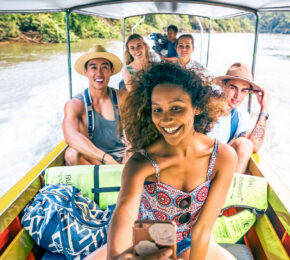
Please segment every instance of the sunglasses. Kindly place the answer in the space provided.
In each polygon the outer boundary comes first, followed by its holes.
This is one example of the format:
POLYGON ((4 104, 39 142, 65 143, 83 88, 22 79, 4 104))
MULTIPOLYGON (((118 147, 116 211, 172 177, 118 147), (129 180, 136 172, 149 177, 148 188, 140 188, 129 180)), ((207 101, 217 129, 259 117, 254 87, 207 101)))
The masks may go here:
MULTIPOLYGON (((192 198, 190 197, 192 196, 187 196, 189 197, 186 197, 178 201, 177 206, 181 209, 186 209, 190 207, 192 198)), ((180 224, 184 224, 190 221, 191 217, 191 214, 188 212, 184 212, 186 213, 182 213, 178 218, 178 221, 180 224)))

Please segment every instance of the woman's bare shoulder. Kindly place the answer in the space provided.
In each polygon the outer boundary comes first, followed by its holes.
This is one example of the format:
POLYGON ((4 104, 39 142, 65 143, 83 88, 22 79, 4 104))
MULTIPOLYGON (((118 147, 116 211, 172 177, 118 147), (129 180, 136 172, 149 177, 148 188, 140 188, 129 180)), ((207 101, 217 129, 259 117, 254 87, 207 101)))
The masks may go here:
POLYGON ((154 169, 152 165, 149 161, 144 155, 144 152, 142 151, 137 151, 139 152, 135 152, 130 158, 125 165, 124 170, 125 175, 133 177, 138 177, 138 176, 146 178, 148 176, 154 173, 154 169))
POLYGON ((230 146, 219 141, 206 135, 199 133, 201 142, 203 145, 203 149, 200 149, 205 151, 207 150, 212 152, 213 149, 216 142, 217 141, 218 148, 217 152, 219 157, 224 159, 228 157, 232 157, 236 154, 234 149, 230 146))
POLYGON ((149 146, 146 148, 146 152, 150 155, 157 157, 164 157, 170 153, 170 149, 168 148, 168 144, 167 144, 162 137, 154 142, 149 146))

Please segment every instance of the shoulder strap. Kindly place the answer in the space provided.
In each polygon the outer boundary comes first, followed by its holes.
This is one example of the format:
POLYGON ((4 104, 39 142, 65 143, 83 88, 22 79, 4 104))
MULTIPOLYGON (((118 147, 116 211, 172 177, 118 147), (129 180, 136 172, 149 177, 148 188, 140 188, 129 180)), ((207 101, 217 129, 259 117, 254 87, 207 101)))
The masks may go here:
POLYGON ((92 101, 91 96, 89 92, 89 90, 88 88, 84 90, 82 94, 84 98, 85 108, 86 108, 87 122, 88 136, 91 141, 93 137, 94 125, 94 121, 93 112, 92 101))
POLYGON ((118 97, 115 89, 110 87, 108 87, 110 96, 113 106, 114 110, 114 114, 116 118, 120 121, 121 117, 120 119, 120 113, 119 106, 118 97))
MULTIPOLYGON (((111 98, 113 104, 115 117, 118 119, 118 122, 121 122, 121 112, 119 106, 118 96, 115 88, 108 87, 111 98)), ((125 138, 125 136, 123 132, 122 126, 120 125, 119 133, 119 137, 124 143, 126 142, 124 138, 125 138)))
POLYGON ((208 168, 207 173, 207 180, 210 180, 212 175, 213 170, 216 160, 218 149, 218 141, 216 138, 215 141, 213 151, 211 155, 208 168))
POLYGON ((143 155, 144 155, 146 159, 148 159, 154 168, 155 170, 156 178, 156 182, 159 183, 159 177, 160 169, 158 165, 155 161, 151 159, 145 150, 144 151, 143 155))
POLYGON ((111 93, 111 95, 113 103, 114 106, 118 107, 118 99, 117 95, 116 90, 110 87, 108 87, 111 93))
POLYGON ((231 128, 230 137, 228 141, 229 143, 232 140, 237 130, 239 122, 239 118, 237 109, 233 109, 231 112, 231 128))

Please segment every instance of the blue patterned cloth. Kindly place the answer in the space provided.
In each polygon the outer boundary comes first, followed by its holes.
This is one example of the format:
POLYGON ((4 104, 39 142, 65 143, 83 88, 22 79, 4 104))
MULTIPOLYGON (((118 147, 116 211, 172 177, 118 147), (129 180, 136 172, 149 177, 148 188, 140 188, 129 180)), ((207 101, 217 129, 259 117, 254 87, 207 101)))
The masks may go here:
POLYGON ((107 242, 107 233, 110 219, 112 215, 115 205, 109 207, 104 211, 100 209, 96 203, 87 198, 83 197, 79 190, 74 187, 64 184, 51 185, 49 184, 42 188, 39 192, 29 204, 25 207, 21 220, 22 224, 25 229, 35 241, 38 245, 54 253, 63 253, 67 259, 73 259, 77 256, 80 260, 103 245, 107 242))

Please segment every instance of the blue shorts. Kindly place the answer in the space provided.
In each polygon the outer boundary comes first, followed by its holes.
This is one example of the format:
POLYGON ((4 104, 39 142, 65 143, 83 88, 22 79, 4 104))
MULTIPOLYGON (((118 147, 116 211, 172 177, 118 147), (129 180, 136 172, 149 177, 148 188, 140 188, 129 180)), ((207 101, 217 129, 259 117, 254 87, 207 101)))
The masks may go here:
POLYGON ((177 243, 177 256, 182 253, 188 249, 190 249, 191 245, 191 234, 189 234, 187 238, 184 239, 177 243))

